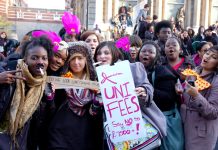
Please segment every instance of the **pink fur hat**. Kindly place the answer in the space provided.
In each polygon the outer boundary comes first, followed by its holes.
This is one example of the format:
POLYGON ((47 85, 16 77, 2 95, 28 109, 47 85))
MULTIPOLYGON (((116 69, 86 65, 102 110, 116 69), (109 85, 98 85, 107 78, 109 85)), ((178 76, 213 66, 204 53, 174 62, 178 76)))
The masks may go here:
POLYGON ((74 34, 74 33, 78 34, 80 31, 80 22, 79 18, 75 15, 74 15, 69 12, 64 12, 63 16, 62 17, 62 22, 65 29, 68 35, 69 34, 74 34))
POLYGON ((37 38, 38 37, 45 36, 49 39, 50 39, 54 46, 53 50, 55 51, 53 52, 58 52, 56 51, 61 50, 65 48, 68 48, 67 43, 63 41, 62 40, 55 32, 40 30, 38 31, 34 31, 32 34, 32 36, 37 38))
POLYGON ((116 43, 116 47, 118 48, 122 48, 124 51, 129 52, 130 48, 130 42, 129 37, 125 36, 127 37, 123 37, 117 40, 116 43))

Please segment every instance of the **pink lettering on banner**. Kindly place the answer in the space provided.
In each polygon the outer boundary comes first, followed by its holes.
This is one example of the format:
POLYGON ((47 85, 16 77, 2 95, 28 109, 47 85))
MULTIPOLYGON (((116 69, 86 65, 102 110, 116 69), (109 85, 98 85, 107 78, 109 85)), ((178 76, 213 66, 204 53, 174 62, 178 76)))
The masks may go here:
POLYGON ((118 100, 116 100, 106 104, 106 110, 109 114, 110 119, 111 118, 113 117, 113 112, 116 111, 114 110, 119 111, 120 115, 121 116, 125 116, 129 114, 132 114, 134 111, 134 113, 139 111, 140 109, 138 108, 140 108, 138 104, 137 103, 133 103, 135 102, 131 100, 134 99, 135 96, 131 97, 129 100, 129 98, 125 98, 121 100, 116 101, 118 100), (129 101, 129 105, 131 104, 132 106, 136 106, 134 107, 128 106, 127 101, 129 101), (123 106, 125 107, 122 107, 123 106))
POLYGON ((136 132, 137 130, 136 134, 139 134, 138 130, 139 132, 139 123, 137 123, 136 126, 136 132))
POLYGON ((124 120, 126 125, 129 126, 131 126, 133 122, 133 119, 131 118, 127 119, 124 120))
POLYGON ((113 111, 117 110, 119 111, 121 116, 125 116, 134 112, 136 112, 140 111, 140 106, 138 105, 136 96, 131 96, 128 91, 128 86, 129 82, 125 82, 127 83, 122 84, 119 86, 112 86, 112 93, 109 97, 109 94, 107 94, 107 90, 110 88, 104 88, 104 93, 103 93, 107 99, 107 100, 111 100, 111 102, 106 104, 106 109, 108 112, 111 119, 113 116, 113 111), (119 100, 116 99, 120 98, 121 96, 121 99, 119 100), (113 98, 113 102, 112 100, 113 98))
POLYGON ((126 65, 121 69, 119 65, 116 69, 116 66, 108 66, 108 69, 105 68, 97 69, 98 75, 100 78, 100 82, 101 92, 103 100, 105 111, 107 119, 107 125, 108 129, 106 131, 107 135, 115 142, 119 142, 127 140, 132 140, 143 136, 143 132, 140 126, 141 122, 141 112, 137 96, 134 90, 134 83, 132 79, 131 72, 130 68, 125 67, 128 65, 124 64, 126 65), (114 67, 113 69, 109 67, 114 67))

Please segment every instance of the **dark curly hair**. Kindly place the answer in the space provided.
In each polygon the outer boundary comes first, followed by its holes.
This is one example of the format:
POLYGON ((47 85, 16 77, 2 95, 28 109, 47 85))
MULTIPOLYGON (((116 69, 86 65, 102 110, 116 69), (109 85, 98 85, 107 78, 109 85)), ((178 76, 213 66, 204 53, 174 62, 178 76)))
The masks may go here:
POLYGON ((142 49, 145 45, 153 45, 155 47, 156 51, 156 55, 153 62, 152 63, 149 67, 149 68, 153 68, 157 65, 160 65, 161 64, 161 60, 160 56, 161 58, 160 52, 161 50, 158 44, 153 41, 145 41, 140 49, 136 58, 136 61, 140 61, 139 58, 140 53, 142 49))
POLYGON ((166 20, 163 20, 159 22, 155 25, 155 32, 154 30, 155 34, 156 36, 160 31, 162 28, 170 28, 172 32, 172 25, 170 21, 166 20))
POLYGON ((21 53, 21 57, 23 58, 27 56, 29 50, 33 48, 38 46, 42 47, 46 50, 48 55, 48 59, 52 57, 53 55, 53 45, 51 41, 46 37, 44 36, 42 36, 38 38, 31 38, 30 40, 26 41, 23 43, 22 42, 21 49, 22 49, 21 53))

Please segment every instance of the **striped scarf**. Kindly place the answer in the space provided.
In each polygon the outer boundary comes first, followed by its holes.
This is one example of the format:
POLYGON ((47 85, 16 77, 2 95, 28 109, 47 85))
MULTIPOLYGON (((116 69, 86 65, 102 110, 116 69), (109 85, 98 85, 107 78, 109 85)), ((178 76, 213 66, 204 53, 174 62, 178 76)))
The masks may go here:
POLYGON ((68 104, 69 104, 69 108, 76 114, 79 116, 83 116, 84 115, 86 111, 85 106, 93 101, 94 97, 94 93, 89 89, 66 89, 68 104))
MULTIPOLYGON (((73 112, 79 116, 83 116, 85 114, 86 110, 85 106, 88 104, 90 104, 95 99, 95 95, 94 92, 89 89, 83 89, 79 88, 81 89, 75 88, 68 88, 70 89, 65 89, 67 95, 67 99, 69 106, 69 107, 73 112)), ((83 80, 87 80, 87 76, 85 75, 84 74, 83 80)), ((72 77, 73 79, 73 76, 72 77)))

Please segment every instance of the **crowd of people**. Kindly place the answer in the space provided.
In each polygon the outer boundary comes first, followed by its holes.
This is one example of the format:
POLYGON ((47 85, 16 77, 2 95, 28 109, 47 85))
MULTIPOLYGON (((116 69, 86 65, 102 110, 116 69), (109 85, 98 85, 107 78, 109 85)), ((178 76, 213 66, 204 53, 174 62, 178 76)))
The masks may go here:
MULTIPOLYGON (((214 150, 218 141, 218 41, 217 31, 218 26, 212 25, 207 28, 200 26, 196 35, 192 28, 184 29, 180 26, 176 26, 174 22, 169 20, 156 21, 158 17, 154 14, 153 19, 146 14, 150 6, 146 4, 137 19, 138 28, 137 26, 133 35, 121 35, 129 38, 129 51, 116 47, 117 38, 112 41, 106 41, 99 34, 101 31, 92 30, 80 31, 70 22, 66 22, 62 19, 64 27, 60 30, 59 35, 51 31, 35 30, 28 32, 21 41, 7 38, 7 32, 1 32, 0 37, 0 150, 24 150, 98 150, 109 149, 107 142, 108 137, 104 136, 104 131, 103 124, 105 120, 103 103, 100 91, 91 89, 71 88, 56 89, 54 84, 46 82, 47 76, 65 77, 82 80, 97 81, 96 67, 103 65, 113 65, 120 61, 129 60, 132 74, 135 86, 135 92, 139 98, 139 102, 141 109, 148 109, 152 103, 155 103, 166 119, 166 134, 161 134, 161 144, 154 150, 214 150), (209 83, 211 86, 200 91, 195 83, 190 82, 197 78, 192 76, 185 76, 182 72, 187 69, 193 69, 201 78, 209 83)), ((120 22, 128 26, 132 26, 130 15, 127 12, 126 7, 121 7, 118 18, 120 22)), ((75 24, 80 26, 79 21, 75 24)), ((67 17, 71 17, 69 13, 67 17)))

